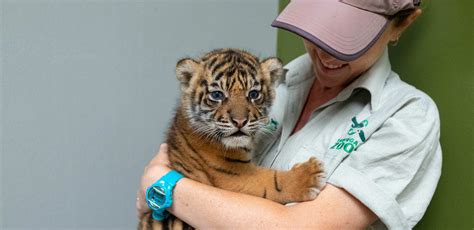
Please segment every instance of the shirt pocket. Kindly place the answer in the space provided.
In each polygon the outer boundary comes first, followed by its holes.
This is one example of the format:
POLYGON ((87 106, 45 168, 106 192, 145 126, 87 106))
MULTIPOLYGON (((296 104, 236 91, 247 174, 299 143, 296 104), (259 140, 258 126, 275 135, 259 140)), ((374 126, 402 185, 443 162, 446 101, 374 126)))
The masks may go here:
POLYGON ((337 151, 331 149, 325 150, 318 148, 310 147, 307 145, 300 147, 294 156, 289 162, 287 169, 291 169, 294 165, 298 163, 302 163, 306 161, 311 157, 316 157, 323 165, 327 178, 329 177, 345 158, 347 155, 341 153, 337 151))
POLYGON ((308 160, 312 157, 316 157, 319 161, 321 161, 324 163, 323 157, 324 159, 324 151, 318 148, 312 147, 309 146, 311 145, 305 144, 303 146, 298 149, 296 153, 293 154, 292 159, 288 161, 287 169, 291 169, 294 165, 299 163, 303 163, 308 160))

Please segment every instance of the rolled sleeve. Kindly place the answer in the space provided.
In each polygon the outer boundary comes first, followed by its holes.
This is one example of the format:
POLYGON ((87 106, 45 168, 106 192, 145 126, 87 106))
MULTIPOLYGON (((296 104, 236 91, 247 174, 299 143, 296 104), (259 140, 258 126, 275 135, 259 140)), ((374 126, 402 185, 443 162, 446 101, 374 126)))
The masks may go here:
POLYGON ((328 183, 344 189, 358 199, 378 216, 379 220, 373 227, 377 229, 387 228, 392 229, 412 229, 422 217, 433 195, 441 173, 441 149, 439 143, 439 120, 437 108, 430 100, 418 100, 408 104, 390 118, 362 145, 342 162, 328 179, 328 183))

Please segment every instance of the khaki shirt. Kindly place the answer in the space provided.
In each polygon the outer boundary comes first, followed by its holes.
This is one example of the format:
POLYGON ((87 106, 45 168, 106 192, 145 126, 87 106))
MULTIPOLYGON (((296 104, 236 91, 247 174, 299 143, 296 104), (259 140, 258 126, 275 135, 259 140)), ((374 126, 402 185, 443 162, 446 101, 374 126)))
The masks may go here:
POLYGON ((380 219, 370 227, 377 229, 411 229, 421 219, 433 195, 441 173, 440 123, 437 107, 430 97, 414 87, 404 82, 391 69, 387 50, 379 60, 367 71, 347 87, 335 98, 315 110, 307 124, 296 133, 290 136, 301 113, 314 78, 311 59, 307 54, 296 59, 285 67, 288 71, 284 82, 278 86, 276 99, 270 116, 272 120, 268 126, 276 131, 274 136, 265 138, 258 147, 256 153, 264 153, 257 156, 261 165, 288 171, 295 163, 306 161, 309 157, 314 156, 323 161, 327 175, 327 183, 344 189, 372 210, 380 219))

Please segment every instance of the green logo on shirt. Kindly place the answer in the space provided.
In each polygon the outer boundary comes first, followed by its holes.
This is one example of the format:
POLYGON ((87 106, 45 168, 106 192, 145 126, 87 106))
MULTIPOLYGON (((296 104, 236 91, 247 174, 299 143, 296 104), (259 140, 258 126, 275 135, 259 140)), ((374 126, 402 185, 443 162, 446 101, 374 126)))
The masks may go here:
POLYGON ((348 153, 351 153, 355 148, 358 144, 358 142, 353 138, 344 138, 342 139, 338 139, 337 142, 329 149, 343 150, 348 153))
MULTIPOLYGON (((357 141, 352 137, 350 137, 346 138, 338 139, 336 142, 330 149, 343 150, 347 153, 349 153, 353 152, 356 147, 358 146, 359 142, 357 141)), ((363 120, 362 122, 358 122, 355 116, 352 119, 352 123, 351 127, 347 133, 347 135, 352 136, 356 134, 358 134, 359 137, 362 142, 366 142, 366 138, 364 133, 362 129, 368 125, 368 120, 363 120)))
POLYGON ((277 130, 278 126, 279 125, 277 121, 272 118, 270 120, 265 127, 270 130, 273 131, 277 130))

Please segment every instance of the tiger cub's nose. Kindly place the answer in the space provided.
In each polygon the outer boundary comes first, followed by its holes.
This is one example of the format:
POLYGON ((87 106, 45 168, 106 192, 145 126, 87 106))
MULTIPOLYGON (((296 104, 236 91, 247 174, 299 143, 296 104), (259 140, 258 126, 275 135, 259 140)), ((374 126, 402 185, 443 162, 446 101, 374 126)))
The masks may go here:
POLYGON ((233 124, 238 128, 240 129, 240 128, 244 127, 247 123, 247 119, 235 119, 233 118, 231 119, 233 124))

